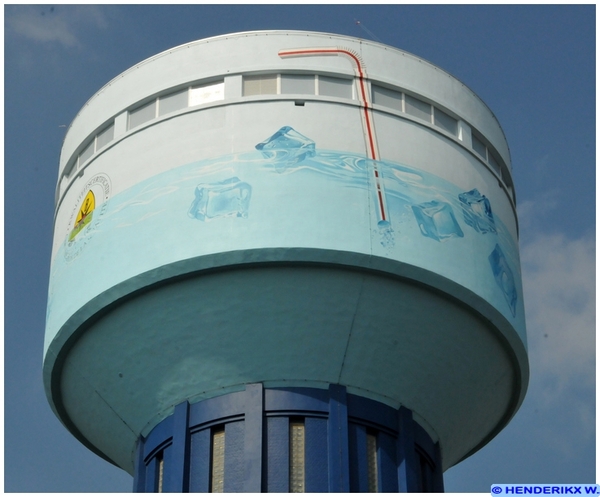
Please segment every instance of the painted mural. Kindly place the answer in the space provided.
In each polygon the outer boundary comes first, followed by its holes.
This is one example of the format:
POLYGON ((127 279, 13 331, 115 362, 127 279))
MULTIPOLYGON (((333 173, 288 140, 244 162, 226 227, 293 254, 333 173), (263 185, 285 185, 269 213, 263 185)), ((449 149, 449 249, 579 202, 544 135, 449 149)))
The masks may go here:
MULTIPOLYGON (((340 250, 340 240, 370 237, 370 253, 426 268, 447 277, 481 295, 509 319, 524 339, 524 323, 517 243, 494 211, 485 193, 474 188, 466 191, 439 177, 405 165, 337 151, 318 149, 314 141, 287 125, 245 153, 203 160, 175 168, 148 179, 110 198, 103 193, 95 196, 95 209, 75 222, 53 262, 49 297, 48 335, 52 336, 77 308, 99 293, 127 278, 161 265, 210 253, 256 247, 304 246, 340 250), (62 305, 72 297, 71 291, 58 295, 81 277, 80 268, 94 266, 97 279, 80 294, 81 302, 62 305), (103 223, 82 221, 101 208, 103 223), (61 302, 61 309, 51 309, 53 302, 61 302), (97 266, 107 260, 105 272, 97 266)), ((84 209, 86 189, 74 212, 84 209)))

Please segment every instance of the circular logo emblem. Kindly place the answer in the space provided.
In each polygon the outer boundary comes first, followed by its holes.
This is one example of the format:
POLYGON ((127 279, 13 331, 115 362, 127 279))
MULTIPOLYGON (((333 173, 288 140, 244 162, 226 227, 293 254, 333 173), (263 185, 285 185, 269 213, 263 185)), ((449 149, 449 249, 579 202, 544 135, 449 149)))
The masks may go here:
POLYGON ((75 258, 87 244, 97 230, 107 206, 107 201, 110 195, 111 187, 109 178, 104 174, 97 174, 86 182, 78 197, 70 217, 68 226, 68 230, 65 242, 65 256, 67 260, 71 260, 75 258))

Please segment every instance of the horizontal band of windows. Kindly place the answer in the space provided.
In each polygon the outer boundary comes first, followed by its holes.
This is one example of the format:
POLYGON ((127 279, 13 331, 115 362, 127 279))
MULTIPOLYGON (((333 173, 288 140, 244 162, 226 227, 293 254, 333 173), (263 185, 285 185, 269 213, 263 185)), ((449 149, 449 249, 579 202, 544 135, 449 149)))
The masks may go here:
MULTIPOLYGON (((437 107, 405 93, 377 85, 372 84, 372 93, 373 103, 400 112, 405 113, 431 124, 458 138, 458 120, 448 114, 437 107)), ((503 172, 502 166, 503 162, 495 151, 485 143, 477 131, 472 129, 471 142, 471 147, 491 168, 506 183, 512 197, 512 190, 507 172, 503 172)))
POLYGON ((374 104, 389 108, 399 112, 405 113, 434 125, 455 136, 458 136, 458 120, 440 109, 429 103, 400 91, 394 90, 374 84, 372 84, 372 98, 374 104))
POLYGON ((243 76, 242 96, 295 94, 329 96, 347 99, 354 99, 354 94, 353 89, 354 83, 354 79, 333 77, 315 74, 306 75, 302 74, 267 74, 263 75, 253 75, 243 76))
MULTIPOLYGON (((354 99, 353 79, 311 74, 268 74, 243 76, 242 96, 296 94, 330 96, 347 99, 354 99)), ((127 131, 154 119, 185 108, 217 101, 224 100, 224 80, 190 87, 160 96, 128 112, 127 131)), ((458 121, 444 112, 428 103, 399 91, 372 84, 372 99, 375 104, 382 105, 427 121, 455 136, 458 134, 458 121)), ((95 152, 94 148, 86 149, 80 155, 79 164, 90 158, 95 152)), ((114 138, 114 133, 101 138, 102 146, 114 138)))
POLYGON ((128 112, 128 130, 132 129, 154 119, 185 108, 200 105, 217 101, 224 100, 224 81, 219 81, 201 85, 193 86, 175 92, 160 96, 147 103, 128 112))
POLYGON ((496 174, 500 176, 505 183, 510 186, 511 182, 507 173, 501 166, 502 162, 500 158, 492 148, 484 142, 484 138, 475 131, 473 129, 472 134, 472 148, 483 160, 489 164, 496 174))
POLYGON ((114 121, 111 121, 108 125, 103 128, 102 131, 92 137, 85 147, 65 169, 63 175, 69 178, 73 175, 73 173, 93 156, 97 152, 104 147, 114 139, 114 121))
MULTIPOLYGON (((307 95, 335 97, 350 100, 356 100, 354 85, 354 79, 327 76, 316 74, 277 74, 242 75, 242 97, 262 95, 307 95)), ((161 95, 128 112, 126 130, 131 130, 150 121, 187 108, 224 100, 225 96, 225 82, 213 80, 207 83, 194 85, 161 95)), ((395 111, 404 113, 433 125, 455 137, 459 135, 458 120, 435 106, 416 97, 395 89, 371 83, 372 102, 376 105, 386 107, 395 111)), ((100 132, 95 135, 69 166, 65 167, 63 175, 70 179, 76 171, 97 152, 114 139, 114 120, 100 132)), ((504 160, 478 137, 479 133, 473 129, 471 147, 506 184, 511 196, 513 196, 509 171, 503 169, 504 160)))

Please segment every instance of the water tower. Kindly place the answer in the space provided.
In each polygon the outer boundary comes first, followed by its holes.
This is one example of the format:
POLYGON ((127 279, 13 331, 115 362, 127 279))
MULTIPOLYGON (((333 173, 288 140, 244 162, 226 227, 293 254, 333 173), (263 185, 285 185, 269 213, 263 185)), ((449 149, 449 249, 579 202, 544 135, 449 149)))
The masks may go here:
POLYGON ((188 43, 151 57, 113 79, 86 103, 67 131, 60 158, 44 357, 44 385, 53 410, 69 431, 91 450, 134 476, 134 491, 384 491, 443 491, 442 473, 488 443, 510 420, 523 400, 529 378, 514 191, 508 145, 496 117, 470 89, 443 70, 411 54, 381 44, 345 36, 297 31, 258 31, 220 36, 188 43))

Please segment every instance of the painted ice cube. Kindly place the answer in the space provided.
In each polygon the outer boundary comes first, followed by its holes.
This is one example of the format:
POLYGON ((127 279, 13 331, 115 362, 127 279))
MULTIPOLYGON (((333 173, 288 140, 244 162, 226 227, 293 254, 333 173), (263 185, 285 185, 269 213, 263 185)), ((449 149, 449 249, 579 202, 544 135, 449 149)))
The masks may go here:
POLYGON ((308 158, 315 156, 315 142, 304 136, 289 126, 284 126, 268 139, 256 145, 256 149, 262 152, 265 158, 274 160, 280 165, 294 165, 308 158))
POLYGON ((464 222, 480 233, 496 233, 496 229, 491 207, 489 200, 476 189, 471 190, 471 191, 459 194, 458 198, 463 205, 464 222))
POLYGON ((496 283, 502 291, 511 311, 513 318, 516 314, 517 293, 513 274, 499 245, 496 244, 495 248, 488 258, 491 266, 496 283))
POLYGON ((221 217, 239 217, 246 218, 248 215, 248 209, 252 190, 250 185, 241 181, 236 177, 232 177, 223 181, 207 184, 199 184, 195 190, 195 198, 192 203, 188 212, 190 217, 203 221, 221 217))
POLYGON ((433 201, 411 206, 422 234, 440 242, 450 238, 463 237, 464 235, 455 217, 451 206, 447 203, 433 200, 433 201))

